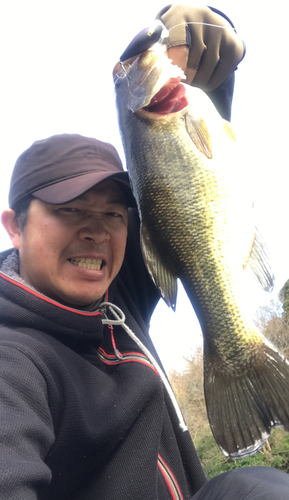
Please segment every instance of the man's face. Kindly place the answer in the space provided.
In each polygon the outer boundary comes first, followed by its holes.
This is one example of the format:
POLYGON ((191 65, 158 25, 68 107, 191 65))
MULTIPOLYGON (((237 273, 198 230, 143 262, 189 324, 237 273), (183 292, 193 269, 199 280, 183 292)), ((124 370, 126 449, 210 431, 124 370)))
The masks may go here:
POLYGON ((121 268, 125 252, 127 233, 127 209, 124 195, 115 182, 108 180, 96 186, 75 200, 64 205, 51 205, 38 200, 32 202, 29 209, 29 216, 24 230, 21 234, 19 247, 20 259, 20 275, 40 292, 61 303, 74 307, 79 307, 93 303, 102 297, 121 268))

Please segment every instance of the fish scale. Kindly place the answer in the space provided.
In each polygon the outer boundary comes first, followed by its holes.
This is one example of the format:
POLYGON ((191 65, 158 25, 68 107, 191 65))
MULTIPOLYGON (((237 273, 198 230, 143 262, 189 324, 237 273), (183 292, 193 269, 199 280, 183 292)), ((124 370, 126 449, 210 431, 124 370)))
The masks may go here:
MULTIPOLYGON (((190 280, 196 290, 199 281, 201 286, 200 297, 207 297, 208 293, 204 294, 204 287, 215 287, 214 282, 219 283, 216 279, 216 265, 220 267, 221 277, 225 274, 225 267, 222 263, 226 233, 221 231, 216 231, 215 222, 216 214, 219 220, 220 207, 224 200, 224 196, 217 205, 216 196, 218 184, 213 171, 211 183, 206 177, 207 194, 201 197, 204 185, 202 172, 204 160, 199 156, 190 141, 184 139, 181 147, 175 139, 175 125, 166 131, 165 139, 169 144, 166 154, 169 159, 165 162, 155 158, 154 148, 150 147, 150 141, 157 149, 159 141, 162 148, 164 139, 157 132, 155 138, 153 128, 139 120, 133 127, 135 137, 145 137, 149 127, 150 138, 148 142, 140 143, 138 148, 139 162, 131 174, 132 183, 136 186, 136 195, 139 205, 143 225, 147 226, 149 218, 151 242, 161 255, 166 255, 166 262, 175 272, 179 276, 183 276, 184 281, 190 280), (185 156, 182 157, 182 176, 174 167, 179 157, 182 146, 186 149, 191 148, 190 154, 187 160, 185 156), (194 187, 193 195, 196 201, 192 200, 191 190, 188 189, 189 179, 194 187), (196 157, 193 161, 195 168, 195 176, 191 169, 192 154, 196 157), (215 251, 217 246, 222 247, 222 255, 215 251), (207 203, 198 203, 198 198, 207 199, 207 203), (179 192, 188 194, 180 199, 179 192), (166 226, 166 234, 161 230, 166 226), (138 186, 145 186, 141 190, 138 186), (176 231, 178 238, 174 238, 176 231), (214 238, 214 245, 210 244, 214 238), (212 209, 209 204, 214 204, 212 209), (197 244, 200 239, 202 244, 197 244)), ((181 122, 184 130, 180 130, 180 134, 185 135, 185 123, 181 122)), ((196 293, 191 289, 191 294, 196 293)))
POLYGON ((119 125, 129 174, 141 221, 141 244, 145 263, 154 281, 168 305, 175 308, 177 289, 177 277, 181 280, 198 317, 204 337, 204 390, 208 417, 213 435, 222 451, 233 458, 242 458, 256 452, 268 437, 272 427, 282 425, 289 431, 289 362, 253 325, 243 309, 239 288, 244 262, 248 262, 264 287, 269 289, 274 281, 263 243, 258 232, 254 233, 249 214, 240 212, 242 193, 240 179, 236 179, 236 154, 232 145, 235 138, 229 124, 223 121, 208 98, 198 89, 185 86, 186 91, 178 90, 178 71, 158 47, 154 47, 136 58, 128 68, 125 77, 118 78, 116 68, 115 88, 119 125), (171 95, 183 98, 176 112, 169 114, 171 95), (158 107, 158 97, 162 103, 158 107), (153 103, 150 111, 151 98, 153 103))
MULTIPOLYGON (((210 185, 206 180, 207 192, 205 197, 207 202, 204 206, 197 204, 198 210, 192 210, 191 197, 188 203, 182 198, 183 203, 179 203, 178 191, 188 191, 188 184, 185 167, 182 171, 184 176, 174 175, 175 171, 172 167, 177 160, 168 153, 170 161, 166 162, 164 171, 164 162, 157 161, 146 151, 151 151, 150 144, 145 144, 144 153, 140 148, 141 168, 135 168, 136 173, 135 182, 136 186, 143 183, 145 187, 142 191, 144 200, 144 207, 141 211, 144 226, 148 218, 152 228, 150 232, 151 241, 161 255, 166 253, 168 265, 174 262, 179 263, 175 273, 182 278, 191 297, 196 293, 203 300, 202 311, 206 311, 203 323, 207 323, 210 317, 215 331, 214 342, 218 336, 218 329, 216 325, 223 322, 228 332, 228 320, 223 321, 224 310, 218 315, 220 303, 220 292, 216 294, 216 287, 220 288, 225 297, 230 297, 228 301, 233 311, 234 315, 228 310, 226 311, 228 319, 235 318, 231 328, 238 331, 236 319, 238 308, 232 301, 233 294, 227 290, 230 284, 224 278, 225 272, 224 255, 225 231, 220 242, 214 241, 214 245, 208 244, 208 240, 216 238, 217 233, 219 237, 222 232, 216 232, 214 217, 207 215, 206 210, 210 202, 215 201, 218 183, 213 180, 210 185), (158 186, 161 178, 163 192, 167 195, 162 197, 158 186), (177 203, 172 205, 172 199, 168 194, 175 195, 177 203), (195 239, 200 239, 203 243, 199 245, 194 244, 195 239), (173 238, 174 231, 178 231, 178 239, 173 238), (167 232, 162 235, 162 229, 165 225, 167 232), (222 252, 216 252, 217 245, 221 248, 222 252), (217 267, 218 264, 220 276, 216 276, 217 267), (212 236, 207 230, 212 229, 212 236), (194 283, 193 290, 189 283, 194 283), (208 191, 212 193, 211 200, 208 191), (191 265, 194 260, 196 265, 191 265), (149 177, 150 183, 146 182, 149 177), (148 166, 152 166, 151 171, 148 166), (143 175, 138 175, 141 171, 143 175), (175 186, 172 190, 170 186, 175 186)), ((198 187, 192 175, 190 175, 196 197, 198 199, 198 187)), ((168 139, 168 130, 166 139, 173 145, 174 133, 168 139)), ((135 134, 144 135, 142 127, 139 131, 135 128, 135 134)), ((220 209, 216 208, 213 212, 219 216, 220 209)), ((200 175, 200 185, 202 186, 204 176, 200 175)), ((240 325, 240 330, 244 329, 244 320, 240 325)), ((201 173, 203 160, 199 160, 201 173)), ((179 151, 172 145, 172 152, 179 151)), ((151 142, 156 146, 153 135, 151 142)), ((183 158, 185 166, 187 161, 183 158)), ((191 172, 190 165, 187 169, 191 172)), ((241 321, 242 315, 238 314, 241 321)), ((211 328, 208 323, 206 328, 211 328)))

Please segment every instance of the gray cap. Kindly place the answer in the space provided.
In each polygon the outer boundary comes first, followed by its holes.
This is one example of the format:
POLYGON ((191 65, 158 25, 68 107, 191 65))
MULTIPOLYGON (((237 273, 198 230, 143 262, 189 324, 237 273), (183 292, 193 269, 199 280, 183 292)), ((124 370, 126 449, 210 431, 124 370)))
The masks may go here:
POLYGON ((126 197, 128 206, 135 206, 135 202, 131 191, 127 172, 123 170, 122 163, 116 150, 111 144, 76 134, 61 134, 34 142, 29 148, 20 155, 15 164, 12 174, 9 195, 9 206, 14 209, 30 195, 45 202, 53 204, 60 204, 68 202, 76 198, 97 184, 107 179, 112 179, 118 182, 126 197))

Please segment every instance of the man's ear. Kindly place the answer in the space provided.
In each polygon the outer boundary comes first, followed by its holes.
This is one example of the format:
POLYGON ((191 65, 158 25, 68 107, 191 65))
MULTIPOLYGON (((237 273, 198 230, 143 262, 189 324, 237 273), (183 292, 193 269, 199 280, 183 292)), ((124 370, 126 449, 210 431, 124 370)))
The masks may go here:
POLYGON ((15 211, 11 209, 6 209, 8 210, 4 210, 1 216, 1 220, 2 224, 9 236, 11 240, 14 247, 19 250, 20 246, 21 237, 21 233, 18 222, 15 218, 15 211))

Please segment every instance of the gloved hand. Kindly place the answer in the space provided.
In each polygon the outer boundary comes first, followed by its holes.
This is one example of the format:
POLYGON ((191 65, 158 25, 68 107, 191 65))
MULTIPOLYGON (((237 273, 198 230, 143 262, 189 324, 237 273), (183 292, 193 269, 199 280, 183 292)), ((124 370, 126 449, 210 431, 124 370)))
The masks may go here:
POLYGON ((206 91, 210 91, 220 86, 234 70, 242 59, 245 51, 243 42, 226 19, 204 6, 193 6, 178 4, 162 8, 157 16, 163 23, 169 31, 168 48, 168 55, 174 63, 181 67, 185 73, 187 78, 186 83, 199 87, 206 91), (192 22, 201 24, 190 24, 192 22))

